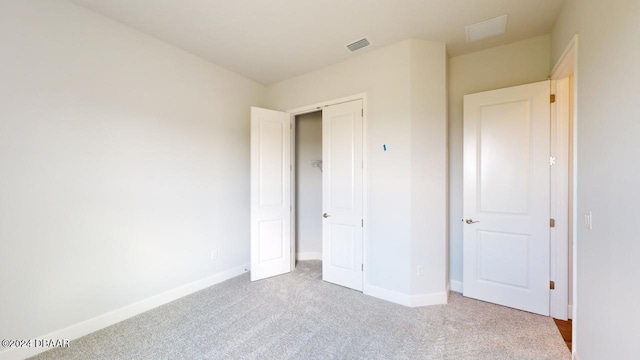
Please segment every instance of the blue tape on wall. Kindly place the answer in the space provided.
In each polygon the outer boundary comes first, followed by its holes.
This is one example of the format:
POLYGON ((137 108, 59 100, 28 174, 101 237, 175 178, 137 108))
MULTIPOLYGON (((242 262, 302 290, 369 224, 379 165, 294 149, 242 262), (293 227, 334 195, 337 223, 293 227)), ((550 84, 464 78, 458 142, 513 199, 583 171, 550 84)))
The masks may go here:
POLYGON ((386 151, 387 151, 387 149, 386 144, 383 144, 383 150, 386 151))

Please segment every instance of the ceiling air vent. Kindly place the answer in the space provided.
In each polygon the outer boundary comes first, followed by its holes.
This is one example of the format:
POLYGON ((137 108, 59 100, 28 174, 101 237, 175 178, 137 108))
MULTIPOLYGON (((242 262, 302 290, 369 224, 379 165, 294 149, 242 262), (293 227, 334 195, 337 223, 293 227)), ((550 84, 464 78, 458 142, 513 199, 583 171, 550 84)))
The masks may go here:
POLYGON ((361 39, 346 45, 346 47, 350 52, 354 52, 358 50, 371 45, 371 44, 368 39, 364 38, 361 39))
POLYGON ((500 35, 505 33, 507 25, 508 15, 504 15, 491 19, 472 25, 466 27, 466 38, 468 43, 500 35))

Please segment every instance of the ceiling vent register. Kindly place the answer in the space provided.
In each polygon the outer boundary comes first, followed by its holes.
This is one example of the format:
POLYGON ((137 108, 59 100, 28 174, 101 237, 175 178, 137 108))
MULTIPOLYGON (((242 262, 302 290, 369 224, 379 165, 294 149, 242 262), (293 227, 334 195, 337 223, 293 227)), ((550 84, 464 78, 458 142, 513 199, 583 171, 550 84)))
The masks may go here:
POLYGON ((498 17, 491 19, 472 25, 466 27, 466 39, 468 43, 504 34, 507 27, 508 15, 503 15, 498 17))
POLYGON ((369 40, 365 38, 361 38, 363 39, 358 40, 347 45, 346 44, 346 48, 351 52, 354 52, 360 49, 370 46, 371 44, 369 40))

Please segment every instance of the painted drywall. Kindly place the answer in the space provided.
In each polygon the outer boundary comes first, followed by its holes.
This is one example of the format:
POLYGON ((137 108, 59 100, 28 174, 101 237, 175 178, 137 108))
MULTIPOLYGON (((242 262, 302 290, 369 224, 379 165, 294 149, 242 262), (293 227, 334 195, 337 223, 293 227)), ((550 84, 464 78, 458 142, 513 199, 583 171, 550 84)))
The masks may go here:
POLYGON ((322 112, 315 112, 307 114, 296 116, 295 139, 295 147, 296 157, 295 161, 296 173, 296 250, 299 259, 322 259, 322 175, 321 168, 314 166, 318 160, 322 161, 322 112))
POLYGON ((450 278, 452 282, 462 282, 462 254, 463 198, 462 194, 463 158, 463 95, 541 81, 547 79, 550 74, 550 36, 546 35, 461 56, 450 58, 448 67, 449 121, 449 208, 450 223, 449 227, 450 245, 450 278))
MULTIPOLYGON (((368 230, 367 263, 365 270, 368 289, 388 298, 398 295, 411 295, 414 289, 427 289, 443 293, 446 269, 439 268, 447 261, 442 252, 446 245, 446 221, 438 223, 441 218, 437 217, 426 227, 418 226, 416 222, 429 222, 428 215, 439 211, 446 217, 446 202, 442 196, 420 204, 432 193, 418 187, 430 180, 421 179, 425 174, 425 167, 432 166, 427 175, 436 184, 446 180, 446 165, 430 156, 418 167, 424 152, 447 140, 440 131, 446 122, 445 79, 446 75, 446 51, 445 44, 409 39, 326 68, 267 87, 267 102, 271 108, 285 110, 361 93, 367 93, 366 113, 368 125, 368 174, 366 179, 369 196, 368 230), (419 280, 425 284, 417 284, 413 275, 417 263, 425 266, 425 276, 419 280), (417 101, 425 101, 431 109, 411 106, 417 101), (413 147, 412 142, 428 142, 425 148, 413 147), (429 263, 429 256, 442 257, 441 261, 429 263), (425 233, 429 229, 437 229, 434 233, 425 233), (415 72, 416 84, 412 83, 415 72)), ((446 152, 446 147, 438 152, 446 152)))
POLYGON ((0 40, 4 56, 0 57, 0 293, 0 339, 25 339, 34 338, 249 262, 249 106, 263 104, 264 87, 210 63, 66 1, 25 0, 0 2, 0 40), (218 260, 213 262, 210 252, 218 250, 218 260))
POLYGON ((581 360, 604 359, 640 359, 640 313, 637 309, 640 296, 640 283, 638 279, 640 252, 640 240, 638 228, 640 193, 636 190, 640 182, 640 164, 638 160, 640 132, 640 108, 637 103, 640 96, 640 69, 637 62, 640 57, 640 2, 633 0, 566 0, 552 34, 552 59, 555 64, 575 33, 579 34, 577 76, 577 174, 577 277, 574 327, 576 332, 572 343, 581 360), (592 211, 592 229, 585 228, 582 223, 582 214, 592 211))
POLYGON ((410 58, 411 76, 411 142, 411 258, 412 294, 430 294, 442 292, 448 285, 447 230, 448 221, 447 206, 448 170, 447 131, 447 57, 442 55, 444 48, 425 41, 412 41, 410 58), (418 266, 425 268, 424 275, 419 275, 417 271, 418 266))

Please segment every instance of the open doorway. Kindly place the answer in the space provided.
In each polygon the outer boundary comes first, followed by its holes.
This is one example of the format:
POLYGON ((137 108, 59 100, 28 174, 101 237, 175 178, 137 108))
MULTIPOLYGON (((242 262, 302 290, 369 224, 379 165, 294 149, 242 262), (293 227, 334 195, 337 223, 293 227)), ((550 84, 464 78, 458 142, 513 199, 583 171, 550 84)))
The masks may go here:
MULTIPOLYGON (((292 111, 292 158, 295 166, 292 175, 292 224, 293 244, 292 259, 309 259, 318 258, 322 260, 322 280, 360 291, 363 291, 364 191, 364 121, 363 98, 315 107, 310 111, 306 109, 300 112, 292 111)), ((292 260, 292 269, 296 265, 292 260)))
MULTIPOLYGON (((565 341, 574 354, 578 351, 575 347, 576 334, 575 329, 577 302, 577 261, 576 257, 578 246, 576 229, 580 223, 577 219, 576 175, 577 163, 577 137, 578 117, 576 85, 578 81, 577 65, 578 61, 578 34, 574 36, 554 67, 550 77, 556 94, 552 118, 555 136, 552 146, 558 155, 556 161, 561 164, 553 179, 556 189, 556 206, 555 210, 559 220, 555 229, 554 246, 552 253, 555 260, 552 264, 551 271, 558 283, 551 299, 552 315, 555 319, 565 341)), ((590 219, 585 218, 585 226, 590 226, 590 219)))
POLYGON ((294 135, 295 139, 294 180, 295 184, 294 189, 295 207, 294 222, 295 260, 322 260, 322 132, 322 110, 295 116, 294 135))
POLYGON ((554 170, 552 181, 554 187, 555 207, 551 209, 557 217, 556 226, 552 232, 554 243, 552 250, 553 259, 551 271, 556 281, 556 290, 551 298, 552 317, 563 320, 571 319, 575 313, 576 292, 575 285, 576 268, 575 257, 577 246, 575 239, 575 229, 578 224, 575 210, 576 206, 575 187, 576 180, 575 171, 577 163, 576 159, 577 135, 577 117, 575 85, 577 81, 577 53, 578 39, 576 34, 554 68, 551 75, 552 86, 555 93, 555 101, 552 105, 552 128, 553 132, 552 145, 554 160, 557 165, 554 170))
POLYGON ((363 292, 364 276, 365 217, 366 201, 365 175, 366 124, 364 118, 364 96, 356 96, 284 112, 251 107, 251 280, 255 281, 289 272, 295 268, 296 259, 322 259, 322 280, 363 292), (318 231, 318 218, 322 226, 318 231), (318 209, 318 194, 321 201, 318 209))

